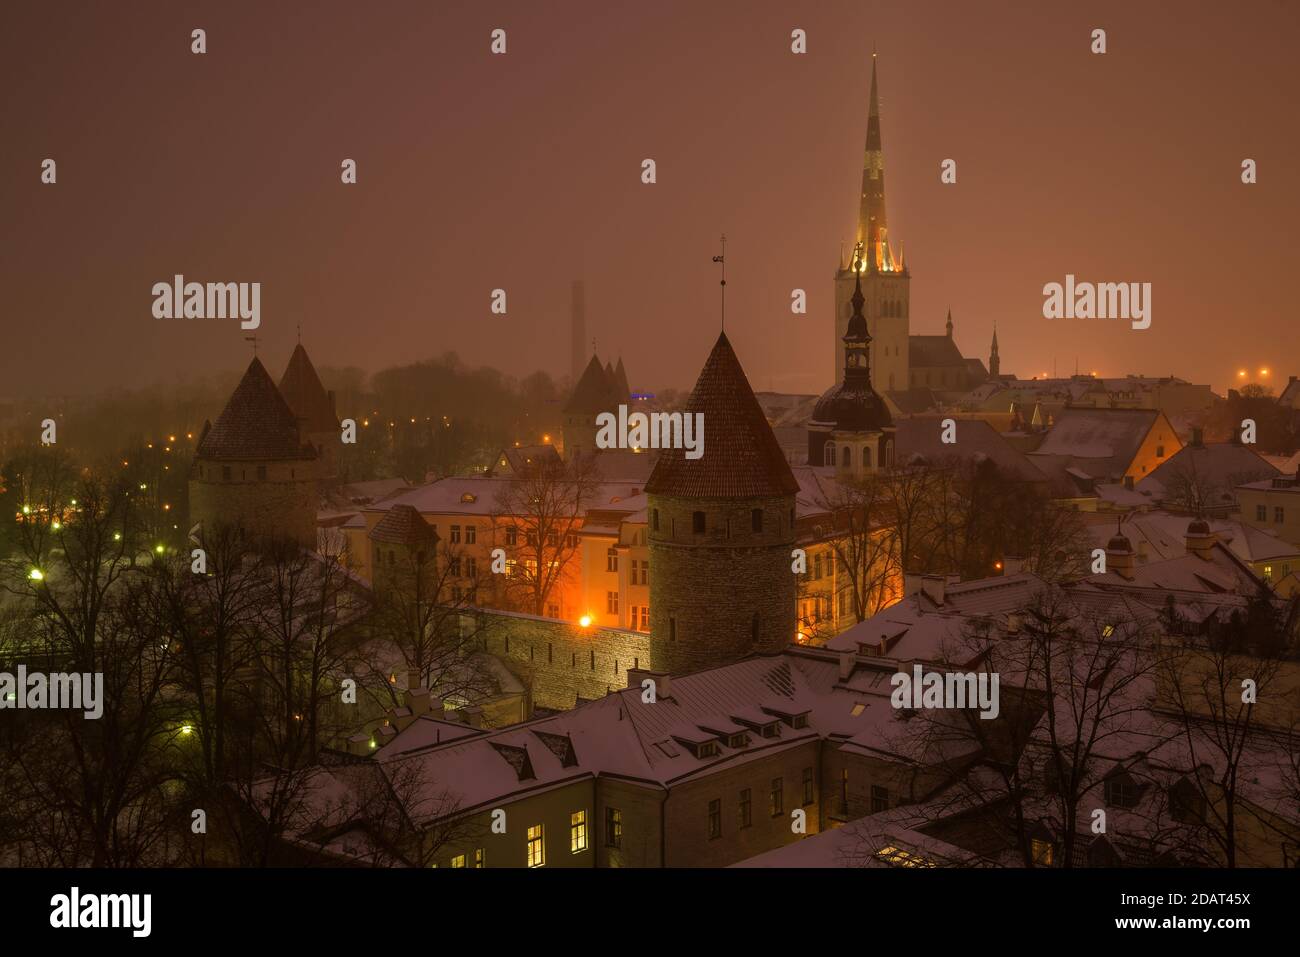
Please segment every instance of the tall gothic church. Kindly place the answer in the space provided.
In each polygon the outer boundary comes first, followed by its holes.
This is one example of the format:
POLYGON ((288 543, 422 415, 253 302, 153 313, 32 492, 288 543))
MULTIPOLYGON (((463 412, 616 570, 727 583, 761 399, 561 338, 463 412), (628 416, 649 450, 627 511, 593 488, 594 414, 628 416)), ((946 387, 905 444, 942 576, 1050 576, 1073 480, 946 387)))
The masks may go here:
POLYGON ((885 197, 885 181, 876 65, 873 53, 868 122, 856 237, 852 254, 841 258, 835 278, 836 315, 833 370, 837 376, 845 366, 844 338, 853 312, 853 297, 858 277, 864 299, 863 309, 873 347, 871 351, 871 378, 877 388, 888 391, 909 389, 909 273, 904 262, 901 245, 896 252, 889 237, 885 197))

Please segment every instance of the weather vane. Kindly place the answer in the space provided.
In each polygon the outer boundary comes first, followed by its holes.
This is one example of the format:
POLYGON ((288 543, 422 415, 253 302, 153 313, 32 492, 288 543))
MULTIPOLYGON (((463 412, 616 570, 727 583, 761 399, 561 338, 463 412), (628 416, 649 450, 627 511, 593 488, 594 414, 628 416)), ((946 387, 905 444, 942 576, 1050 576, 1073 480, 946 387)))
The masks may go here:
POLYGON ((725 288, 726 284, 725 273, 725 251, 726 237, 723 233, 720 240, 721 244, 721 254, 712 258, 712 261, 721 265, 721 317, 722 329, 725 333, 725 288))

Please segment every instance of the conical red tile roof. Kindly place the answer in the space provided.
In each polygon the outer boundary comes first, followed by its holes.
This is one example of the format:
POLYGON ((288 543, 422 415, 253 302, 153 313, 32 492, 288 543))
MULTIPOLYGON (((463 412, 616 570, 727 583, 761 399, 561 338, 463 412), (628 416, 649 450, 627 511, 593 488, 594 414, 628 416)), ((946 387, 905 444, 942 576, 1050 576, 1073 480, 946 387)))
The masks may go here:
POLYGON ((215 424, 205 428, 196 449, 196 457, 206 459, 257 460, 314 459, 315 454, 310 447, 303 444, 296 418, 259 359, 254 358, 215 424))
POLYGON ((337 432, 340 426, 333 405, 317 374, 303 346, 299 343, 292 354, 279 385, 279 391, 296 417, 302 422, 302 431, 310 433, 337 432))
POLYGON ((772 496, 794 494, 799 486, 724 332, 718 339, 700 375, 684 411, 703 413, 704 455, 694 460, 686 458, 683 449, 663 450, 644 489, 648 493, 674 496, 720 498, 772 496))

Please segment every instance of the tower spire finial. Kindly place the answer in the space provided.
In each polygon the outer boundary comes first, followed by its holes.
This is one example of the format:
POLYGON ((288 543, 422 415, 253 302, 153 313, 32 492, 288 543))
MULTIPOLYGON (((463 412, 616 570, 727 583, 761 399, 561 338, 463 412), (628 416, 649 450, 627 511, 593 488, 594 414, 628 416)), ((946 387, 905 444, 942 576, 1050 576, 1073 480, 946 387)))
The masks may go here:
POLYGON ((713 257, 712 261, 721 265, 721 277, 720 281, 721 295, 721 327, 723 332, 725 332, 725 288, 726 284, 725 273, 725 252, 726 238, 725 233, 720 236, 721 254, 713 257))

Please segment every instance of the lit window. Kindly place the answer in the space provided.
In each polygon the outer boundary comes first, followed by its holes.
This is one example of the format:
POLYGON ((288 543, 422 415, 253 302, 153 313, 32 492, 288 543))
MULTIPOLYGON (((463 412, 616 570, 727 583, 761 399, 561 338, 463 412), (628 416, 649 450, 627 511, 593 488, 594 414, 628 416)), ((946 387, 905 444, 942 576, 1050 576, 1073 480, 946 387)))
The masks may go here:
POLYGON ((1042 866, 1052 866, 1053 862, 1053 846, 1050 842, 1038 839, 1031 839, 1031 856, 1034 864, 1042 866))
MULTIPOLYGON (((607 572, 618 572, 618 553, 616 547, 609 547, 607 550, 607 572)), ((634 570, 636 563, 634 561, 634 570)))
POLYGON ((585 809, 571 813, 571 853, 578 853, 587 850, 587 818, 585 809))
POLYGON ((544 866, 545 862, 544 835, 543 824, 527 827, 527 866, 531 868, 544 866))
POLYGON ((607 591, 607 613, 611 615, 617 615, 619 608, 619 593, 616 591, 607 591))
POLYGON ((453 868, 466 868, 466 855, 462 854, 451 857, 450 866, 453 868))
POLYGON ((474 863, 473 865, 475 869, 481 869, 485 868, 485 848, 477 848, 474 853, 474 863))

